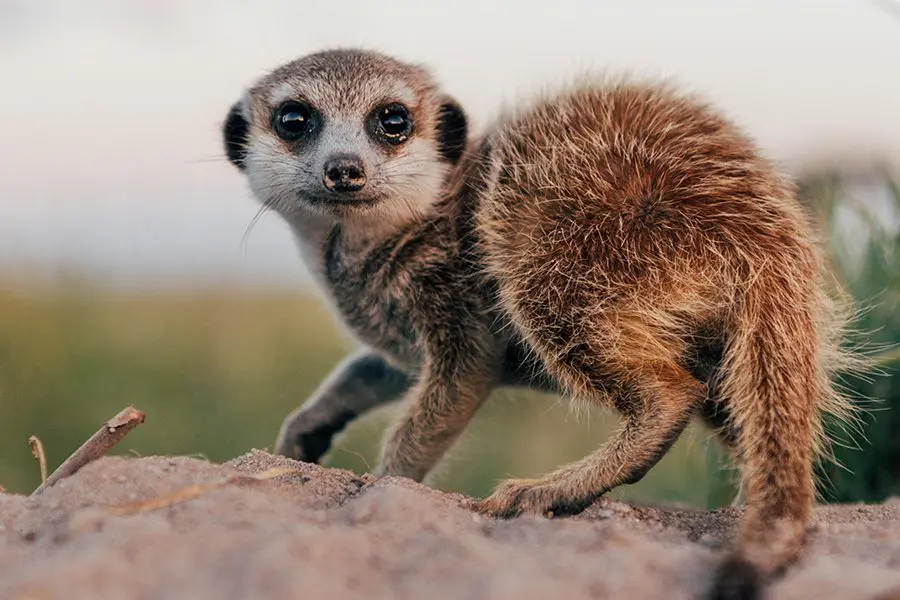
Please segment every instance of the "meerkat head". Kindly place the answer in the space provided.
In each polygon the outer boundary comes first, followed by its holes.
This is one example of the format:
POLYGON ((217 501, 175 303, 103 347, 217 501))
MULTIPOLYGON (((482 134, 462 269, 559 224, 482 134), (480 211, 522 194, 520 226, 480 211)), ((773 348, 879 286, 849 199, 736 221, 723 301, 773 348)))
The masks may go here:
POLYGON ((467 140, 466 116, 456 102, 439 91, 426 70, 370 51, 333 50, 309 55, 278 68, 257 82, 230 110, 223 126, 225 151, 230 161, 246 174, 253 192, 263 204, 289 217, 311 212, 338 218, 363 217, 415 218, 437 200, 451 167, 460 160, 467 140))

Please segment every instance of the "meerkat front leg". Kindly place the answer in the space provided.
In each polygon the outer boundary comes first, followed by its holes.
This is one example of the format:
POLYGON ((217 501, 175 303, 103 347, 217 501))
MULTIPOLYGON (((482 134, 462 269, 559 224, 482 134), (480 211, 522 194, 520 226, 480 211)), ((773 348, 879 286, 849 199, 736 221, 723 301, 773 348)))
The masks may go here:
POLYGON ((501 364, 495 358, 465 351, 449 353, 445 352, 434 352, 426 361, 419 379, 409 393, 404 413, 387 437, 377 475, 401 475, 420 482, 460 435, 477 410, 489 396, 500 375, 501 364), (451 358, 448 354, 461 358, 451 358))
POLYGON ((341 362, 304 405, 286 417, 279 432, 275 447, 275 453, 299 460, 317 463, 329 449, 334 435, 343 429, 348 423, 373 409, 398 399, 410 389, 412 382, 406 374, 387 363, 384 358, 368 350, 360 350, 341 362))
POLYGON ((702 393, 703 386, 684 370, 672 365, 660 365, 656 368, 641 369, 645 374, 618 397, 615 402, 625 415, 624 425, 596 453, 541 478, 525 480, 509 480, 500 484, 491 496, 474 504, 477 511, 501 517, 511 517, 523 514, 573 514, 581 511, 599 496, 624 483, 636 483, 655 465, 677 439, 688 423, 702 393))

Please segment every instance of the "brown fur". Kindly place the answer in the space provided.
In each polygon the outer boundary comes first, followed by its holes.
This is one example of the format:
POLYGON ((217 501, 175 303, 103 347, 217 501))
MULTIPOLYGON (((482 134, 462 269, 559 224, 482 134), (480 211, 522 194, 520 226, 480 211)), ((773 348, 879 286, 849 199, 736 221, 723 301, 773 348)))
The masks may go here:
MULTIPOLYGON (((447 450, 494 388, 505 384, 537 387, 615 407, 623 416, 622 428, 594 454, 540 478, 505 482, 475 508, 497 516, 574 513, 619 484, 636 482, 661 458, 695 414, 717 427, 741 466, 748 508, 729 568, 720 574, 716 595, 742 594, 753 587, 752 577, 734 592, 734 573, 772 575, 797 558, 814 502, 813 460, 827 448, 821 420, 827 412, 846 418, 850 408, 830 382, 844 355, 838 347, 843 316, 829 297, 827 273, 810 225, 791 188, 742 133, 701 102, 658 85, 611 81, 579 85, 547 96, 500 118, 458 163, 450 159, 439 197, 423 199, 429 208, 383 227, 367 226, 385 212, 337 213, 315 227, 296 223, 294 206, 280 211, 308 243, 311 260, 344 322, 371 349, 346 365, 281 430, 277 450, 294 457, 317 460, 325 450, 310 451, 303 437, 333 431, 364 411, 406 394, 404 413, 387 438, 379 472, 422 479, 447 450), (350 400, 354 382, 364 375, 374 391, 361 400, 350 400)), ((370 53, 326 54, 316 57, 318 93, 340 74, 365 90, 345 112, 365 112, 366 98, 397 79, 418 92, 426 138, 441 144, 439 93, 419 69, 370 53)), ((303 60, 258 83, 252 98, 251 136, 265 136, 266 92, 287 79, 302 87, 303 60)))

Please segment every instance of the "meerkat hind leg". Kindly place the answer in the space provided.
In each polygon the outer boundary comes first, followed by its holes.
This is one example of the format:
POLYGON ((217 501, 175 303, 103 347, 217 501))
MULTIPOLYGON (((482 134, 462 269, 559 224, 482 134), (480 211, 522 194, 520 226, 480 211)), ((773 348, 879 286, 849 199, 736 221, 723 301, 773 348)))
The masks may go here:
POLYGON ((657 463, 677 439, 691 418, 702 385, 687 372, 673 365, 659 365, 659 369, 646 369, 643 378, 635 387, 633 395, 618 403, 625 414, 624 424, 609 440, 594 453, 581 460, 540 478, 507 481, 500 484, 492 495, 476 504, 476 508, 481 512, 503 517, 511 517, 523 514, 573 514, 581 511, 598 497, 621 484, 637 482, 657 463))

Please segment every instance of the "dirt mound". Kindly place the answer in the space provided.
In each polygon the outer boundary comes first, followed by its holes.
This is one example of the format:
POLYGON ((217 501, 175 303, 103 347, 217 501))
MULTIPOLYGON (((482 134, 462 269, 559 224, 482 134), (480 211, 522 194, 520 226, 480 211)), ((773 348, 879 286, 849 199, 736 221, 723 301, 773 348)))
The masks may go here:
MULTIPOLYGON (((314 598, 468 599, 693 598, 704 593, 719 553, 741 513, 734 508, 711 512, 634 506, 602 499, 579 516, 565 519, 524 518, 499 522, 468 512, 462 495, 444 494, 403 479, 381 479, 295 462, 255 450, 222 466, 187 458, 104 458, 34 498, 0 493, 0 598, 63 599, 139 598, 143 599, 314 598)), ((900 597, 900 501, 882 504, 824 507, 817 512, 818 528, 805 559, 771 590, 771 598, 851 599, 900 597)))

